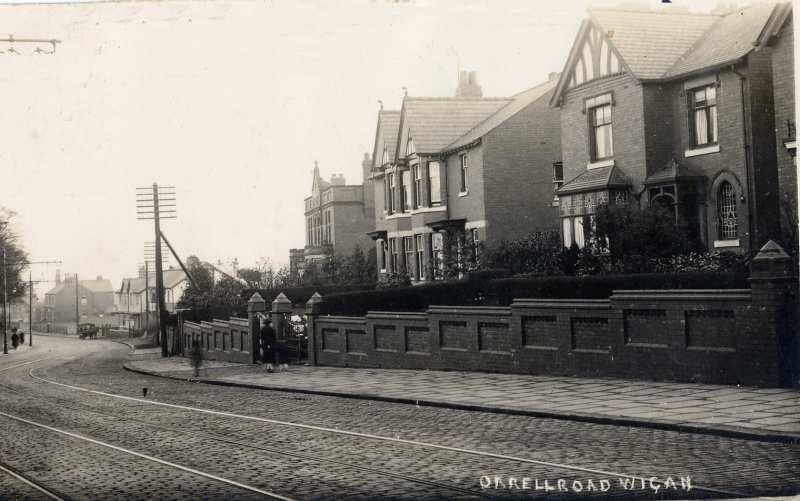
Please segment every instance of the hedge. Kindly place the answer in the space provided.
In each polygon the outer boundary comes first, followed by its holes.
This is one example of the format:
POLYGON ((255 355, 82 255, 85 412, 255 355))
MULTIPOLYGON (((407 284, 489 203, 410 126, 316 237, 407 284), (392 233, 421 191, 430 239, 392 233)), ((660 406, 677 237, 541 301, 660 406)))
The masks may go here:
POLYGON ((600 299, 608 298, 614 289, 718 289, 749 288, 747 274, 728 272, 690 272, 686 273, 660 273, 590 276, 579 277, 569 276, 520 276, 487 280, 463 280, 447 282, 439 282, 415 286, 367 291, 358 291, 330 294, 321 293, 325 298, 324 313, 337 315, 362 316, 368 311, 424 311, 431 305, 469 306, 474 305, 508 306, 516 298, 567 298, 600 299))

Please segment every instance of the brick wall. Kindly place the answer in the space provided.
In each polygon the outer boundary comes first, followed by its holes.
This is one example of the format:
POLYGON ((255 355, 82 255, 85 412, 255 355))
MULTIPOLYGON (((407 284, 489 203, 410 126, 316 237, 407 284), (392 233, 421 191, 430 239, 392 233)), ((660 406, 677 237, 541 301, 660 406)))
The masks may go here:
POLYGON ((333 224, 332 235, 335 254, 349 255, 353 250, 355 245, 361 246, 365 252, 373 245, 371 240, 365 233, 374 229, 374 224, 371 219, 372 213, 371 209, 369 213, 369 217, 365 217, 365 209, 363 205, 354 203, 352 204, 338 204, 334 205, 333 216, 333 224))
POLYGON ((751 145, 752 171, 754 203, 754 237, 753 244, 758 248, 771 239, 779 239, 778 180, 776 165, 774 106, 772 61, 771 50, 765 49, 751 52, 747 59, 748 63, 747 74, 749 117, 750 117, 749 138, 751 145))
POLYGON ((565 181, 569 181, 583 172, 590 161, 588 117, 584 111, 584 99, 610 92, 614 92, 614 105, 612 111, 614 161, 634 183, 634 189, 637 193, 645 176, 646 159, 645 155, 643 99, 642 86, 630 76, 626 74, 605 79, 572 89, 566 94, 561 107, 561 143, 565 181))
POLYGON ((484 200, 486 185, 484 170, 484 150, 481 144, 470 149, 449 155, 442 161, 446 167, 446 175, 448 218, 453 219, 465 218, 469 221, 485 220, 486 216, 484 200), (461 154, 466 154, 468 165, 467 185, 468 195, 460 196, 460 182, 461 154))
POLYGON ((217 360, 252 364, 255 360, 255 339, 246 319, 233 318, 227 321, 215 319, 211 322, 205 322, 197 323, 184 321, 182 328, 182 343, 183 353, 189 354, 195 341, 199 343, 203 352, 203 358, 209 360, 217 360))
POLYGON ((797 235, 797 230, 791 221, 796 221, 797 207, 797 178, 794 158, 784 144, 790 137, 787 122, 795 123, 795 100, 793 23, 790 17, 780 32, 773 45, 772 58, 773 83, 776 137, 776 157, 778 172, 779 193, 782 200, 781 206, 782 244, 788 245, 787 239, 797 235))
POLYGON ((766 386, 787 386, 797 383, 796 333, 786 312, 796 303, 796 287, 789 273, 792 261, 782 250, 774 251, 779 257, 762 257, 763 249, 754 262, 751 289, 709 290, 652 290, 614 291, 610 298, 598 300, 554 299, 516 299, 510 307, 458 307, 432 306, 425 313, 370 312, 364 317, 325 316, 324 302, 308 307, 311 359, 320 365, 365 367, 491 371, 511 373, 630 378, 766 386))
POLYGON ((485 182, 484 198, 486 218, 489 222, 486 231, 486 240, 518 239, 538 230, 558 228, 557 207, 553 207, 553 163, 561 160, 561 135, 559 110, 549 107, 552 90, 514 115, 484 137, 483 174, 485 182))

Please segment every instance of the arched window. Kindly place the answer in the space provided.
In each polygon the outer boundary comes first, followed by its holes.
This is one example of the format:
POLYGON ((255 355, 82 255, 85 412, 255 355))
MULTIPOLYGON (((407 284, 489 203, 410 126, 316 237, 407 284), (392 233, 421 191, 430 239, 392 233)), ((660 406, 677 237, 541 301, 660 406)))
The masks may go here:
POLYGON ((738 238, 737 203, 736 197, 736 193, 731 183, 727 181, 723 181, 718 188, 717 199, 718 223, 718 235, 720 240, 734 240, 738 238))

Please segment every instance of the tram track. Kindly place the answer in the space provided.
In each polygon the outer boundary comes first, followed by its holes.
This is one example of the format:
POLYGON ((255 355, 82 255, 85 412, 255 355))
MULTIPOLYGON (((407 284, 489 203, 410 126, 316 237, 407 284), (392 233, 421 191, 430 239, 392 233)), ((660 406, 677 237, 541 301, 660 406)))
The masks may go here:
MULTIPOLYGON (((29 369, 28 375, 39 382, 96 395, 186 411, 270 424, 365 439, 445 451, 496 460, 507 461, 587 474, 607 476, 638 481, 645 481, 651 477, 663 481, 657 477, 635 475, 556 462, 539 460, 518 456, 495 453, 401 438, 358 432, 336 428, 332 428, 234 413, 151 400, 99 391, 68 384, 44 378, 34 374, 34 369, 29 369)), ((693 484, 692 490, 699 491, 718 496, 735 497, 747 497, 747 494, 730 490, 693 484)), ((486 495, 478 491, 471 491, 475 494, 486 495)), ((276 453, 285 453, 288 451, 280 451, 276 453)), ((400 478, 395 473, 391 475, 400 478)))
POLYGON ((4 473, 25 485, 34 489, 48 498, 57 501, 68 501, 69 498, 52 490, 29 476, 22 473, 18 470, 10 465, 0 460, 0 472, 4 473))
MULTIPOLYGON (((485 497, 486 493, 476 490, 464 488, 455 485, 436 482, 420 478, 356 464, 318 455, 305 454, 286 450, 245 443, 239 440, 233 440, 225 438, 207 430, 202 430, 202 438, 215 442, 306 461, 340 466, 362 472, 409 482, 446 491, 479 498, 485 497)), ((123 416, 90 408, 85 405, 78 407, 70 400, 63 398, 55 398, 33 395, 33 398, 50 401, 54 400, 63 408, 68 408, 80 412, 87 412, 108 418, 133 422, 154 429, 187 435, 189 433, 176 430, 171 427, 154 424, 141 419, 123 416)), ((1 388, 17 393, 22 393, 15 388, 0 384, 1 388)), ((192 436, 198 436, 198 428, 194 427, 191 432, 192 436)))
MULTIPOLYGON (((48 425, 6 412, 0 410, 0 416, 21 423, 84 442, 103 447, 128 455, 200 477, 231 486, 263 496, 267 498, 282 501, 295 501, 294 499, 280 494, 242 483, 197 469, 169 461, 133 450, 56 427, 48 425)), ((33 480, 25 480, 21 476, 13 475, 17 478, 40 490, 50 491, 42 486, 36 487, 41 484, 33 480)))

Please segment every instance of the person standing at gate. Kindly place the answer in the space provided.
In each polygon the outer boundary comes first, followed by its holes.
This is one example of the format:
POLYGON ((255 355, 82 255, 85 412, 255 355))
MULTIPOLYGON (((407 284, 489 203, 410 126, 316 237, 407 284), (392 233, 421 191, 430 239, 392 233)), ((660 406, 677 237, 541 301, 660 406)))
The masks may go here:
POLYGON ((265 370, 268 372, 274 372, 272 361, 276 355, 275 347, 276 341, 276 336, 270 320, 265 317, 262 321, 259 336, 260 351, 261 355, 261 360, 265 365, 265 370))

